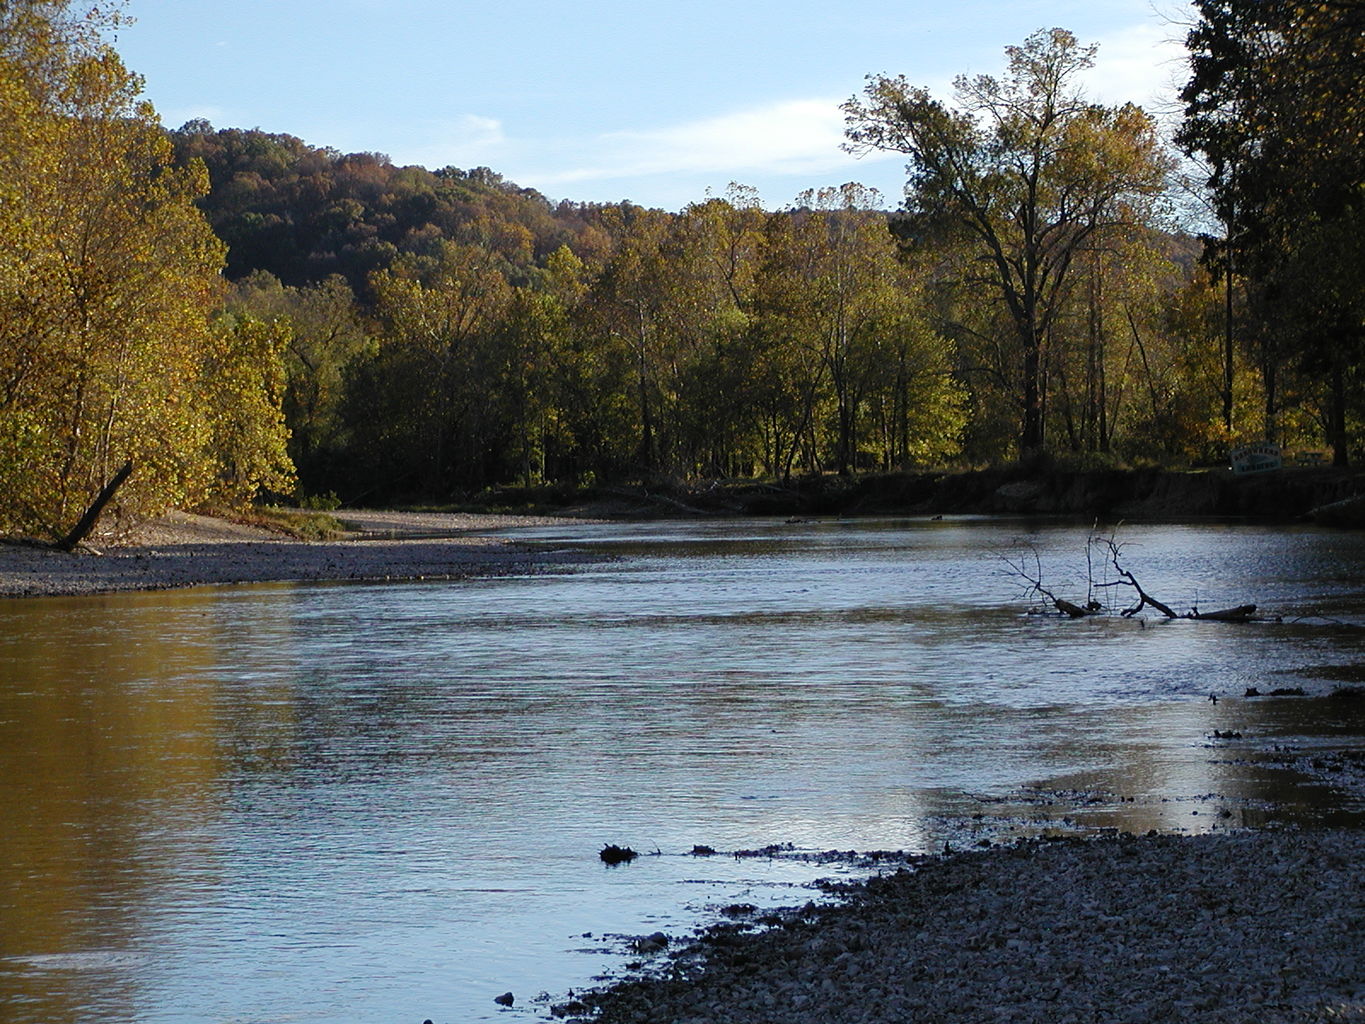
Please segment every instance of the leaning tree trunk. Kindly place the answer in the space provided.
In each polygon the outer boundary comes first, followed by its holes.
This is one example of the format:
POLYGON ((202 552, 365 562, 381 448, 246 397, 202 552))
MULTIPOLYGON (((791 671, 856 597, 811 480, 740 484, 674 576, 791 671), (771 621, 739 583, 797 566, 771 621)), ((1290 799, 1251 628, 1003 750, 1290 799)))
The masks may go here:
POLYGON ((91 533, 104 509, 117 491, 132 473, 133 464, 130 459, 116 473, 103 488, 76 525, 66 536, 55 545, 60 550, 71 552, 91 533))

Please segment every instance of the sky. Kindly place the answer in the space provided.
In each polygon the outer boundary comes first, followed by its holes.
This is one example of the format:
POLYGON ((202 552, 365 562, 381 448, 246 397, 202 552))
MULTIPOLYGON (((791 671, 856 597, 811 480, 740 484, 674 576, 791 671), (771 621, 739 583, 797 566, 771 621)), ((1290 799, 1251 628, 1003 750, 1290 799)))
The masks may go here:
POLYGON ((215 125, 294 135, 317 147, 384 153, 398 165, 489 167, 519 185, 536 189, 553 201, 632 202, 672 210, 724 193, 731 182, 753 187, 770 210, 790 206, 801 191, 855 181, 880 190, 889 208, 900 201, 905 159, 892 154, 857 157, 844 151, 842 103, 861 91, 869 74, 899 75, 949 101, 957 74, 999 74, 1006 49, 1040 29, 1062 26, 1100 49, 1084 85, 1090 98, 1106 103, 1136 102, 1153 111, 1170 110, 1185 73, 1182 43, 1190 10, 1179 0, 900 0, 415 0, 126 0, 133 21, 113 41, 128 67, 145 78, 145 93, 169 128, 200 117, 215 125))

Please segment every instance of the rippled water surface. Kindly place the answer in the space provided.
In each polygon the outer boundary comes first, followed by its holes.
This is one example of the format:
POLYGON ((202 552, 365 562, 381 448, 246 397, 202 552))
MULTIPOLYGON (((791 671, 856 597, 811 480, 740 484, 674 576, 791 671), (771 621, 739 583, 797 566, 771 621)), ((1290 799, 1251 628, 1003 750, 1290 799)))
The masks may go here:
POLYGON ((1100 793, 1092 824, 1198 830, 1223 822, 1357 810, 1348 800, 1254 757, 1281 742, 1309 748, 1361 745, 1360 704, 1241 696, 1246 687, 1300 686, 1321 694, 1365 661, 1365 605, 1365 548, 1357 535, 1240 526, 1124 527, 1125 560, 1148 590, 1181 609, 1255 602, 1287 621, 1242 625, 1032 616, 1002 557, 1026 554, 1067 597, 1085 598, 1085 529, 985 521, 732 522, 558 527, 519 533, 544 544, 586 546, 611 559, 565 575, 416 585, 247 587, 0 604, 0 1019, 171 1022, 469 1021, 543 1017, 531 998, 542 989, 559 996, 621 960, 613 935, 686 930, 727 902, 791 903, 811 898, 801 886, 830 867, 688 855, 694 843, 732 850, 788 841, 804 848, 936 849, 977 813, 1011 813, 1010 829, 1054 812, 1019 796, 1025 787, 1100 793), (595 856, 608 841, 659 854, 610 871, 595 856), (1209 741, 1215 729, 1245 734, 1247 750, 1209 741), (504 990, 519 996, 511 1012, 491 1003, 504 990))

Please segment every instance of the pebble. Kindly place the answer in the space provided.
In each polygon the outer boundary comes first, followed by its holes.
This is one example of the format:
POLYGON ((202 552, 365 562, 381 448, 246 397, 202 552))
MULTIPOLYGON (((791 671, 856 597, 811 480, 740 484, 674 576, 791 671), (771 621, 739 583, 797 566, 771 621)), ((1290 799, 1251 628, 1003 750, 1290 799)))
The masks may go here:
POLYGON ((786 911, 782 925, 757 933, 719 925, 693 944, 672 943, 671 966, 581 997, 587 1007, 578 1018, 608 1024, 703 1020, 711 1024, 879 1024, 1098 1021, 1180 1021, 1184 1024, 1302 1024, 1314 1020, 1365 1020, 1365 958, 1359 954, 1365 927, 1365 888, 1359 872, 1365 861, 1365 830, 1318 830, 1108 838, 1069 843, 1031 842, 1028 857, 1002 848, 922 858, 911 867, 846 888, 835 905, 786 911))

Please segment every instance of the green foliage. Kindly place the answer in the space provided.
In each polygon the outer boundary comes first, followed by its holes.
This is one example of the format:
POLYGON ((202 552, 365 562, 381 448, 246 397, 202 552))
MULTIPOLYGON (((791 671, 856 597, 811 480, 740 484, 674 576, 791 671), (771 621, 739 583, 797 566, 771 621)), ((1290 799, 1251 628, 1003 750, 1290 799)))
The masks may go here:
POLYGON ((284 286, 269 271, 255 270, 232 287, 226 304, 228 311, 288 325, 284 362, 287 378, 282 401, 284 417, 289 433, 289 455, 301 474, 322 483, 333 473, 333 463, 343 458, 348 439, 340 413, 347 365, 372 349, 373 342, 362 321, 360 310, 345 279, 334 275, 319 283, 297 287, 284 286))
POLYGON ((1226 229, 1225 238, 1210 241, 1210 257, 1226 273, 1230 267, 1241 276, 1244 288, 1242 343, 1255 361, 1265 387, 1264 431, 1270 437, 1289 429, 1315 397, 1324 412, 1321 427, 1342 464, 1350 452, 1348 421, 1360 400, 1350 385, 1365 357, 1365 275, 1361 262, 1365 215, 1365 61, 1365 6, 1328 0, 1196 0, 1199 21, 1189 35, 1192 75, 1180 96, 1187 104, 1179 142, 1206 161, 1214 207, 1226 229))
POLYGON ((217 321, 201 360, 202 411, 206 414, 209 430, 208 454, 212 457, 211 474, 206 486, 206 500, 210 505, 245 506, 261 490, 288 494, 294 487, 294 469, 286 449, 288 434, 281 406, 286 382, 283 357, 290 340, 289 326, 279 321, 268 323, 253 318, 224 316, 217 321))
POLYGON ((1041 450, 1045 442, 1046 346, 1064 311, 1077 254, 1109 243, 1110 237, 1150 221, 1152 200, 1161 193, 1170 164, 1150 118, 1132 104, 1111 109, 1083 101, 1074 79, 1093 64, 1094 47, 1081 47, 1069 31, 1054 29, 1036 33, 1019 46, 1007 48, 1008 68, 1003 80, 988 76, 957 78, 958 107, 951 108, 901 77, 872 76, 863 96, 845 103, 850 149, 902 152, 911 159, 904 231, 913 236, 961 243, 966 255, 960 280, 988 290, 1013 324, 1021 451, 1041 450))
POLYGON ((334 492, 329 491, 323 494, 315 494, 305 495, 299 498, 297 503, 300 508, 306 510, 328 512, 334 511, 342 505, 341 501, 334 492))
POLYGON ((255 506, 247 510, 236 510, 234 517, 253 525, 264 527, 301 540, 312 541, 323 541, 335 539, 347 533, 346 527, 326 510, 304 510, 266 506, 255 506))

